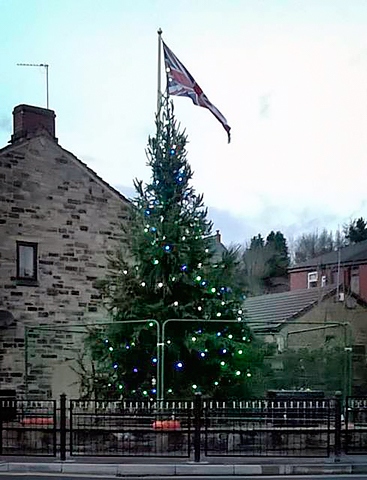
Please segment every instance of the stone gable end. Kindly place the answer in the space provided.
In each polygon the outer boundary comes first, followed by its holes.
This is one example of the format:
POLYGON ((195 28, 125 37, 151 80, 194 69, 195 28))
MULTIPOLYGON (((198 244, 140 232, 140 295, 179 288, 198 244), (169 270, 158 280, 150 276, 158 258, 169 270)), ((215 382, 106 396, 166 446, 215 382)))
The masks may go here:
POLYGON ((99 294, 94 282, 105 275, 107 264, 107 253, 116 249, 122 237, 121 225, 127 221, 129 202, 110 187, 74 156, 59 146, 53 137, 44 132, 26 139, 21 139, 0 151, 0 310, 10 312, 14 318, 12 325, 0 326, 0 388, 16 388, 18 392, 42 396, 54 396, 62 391, 76 394, 75 379, 70 370, 65 370, 65 361, 74 361, 82 336, 71 333, 73 324, 90 323, 106 319, 106 313, 99 304, 99 294), (37 246, 37 280, 28 284, 17 279, 17 242, 29 242, 37 246), (38 327, 48 327, 43 330, 38 327))

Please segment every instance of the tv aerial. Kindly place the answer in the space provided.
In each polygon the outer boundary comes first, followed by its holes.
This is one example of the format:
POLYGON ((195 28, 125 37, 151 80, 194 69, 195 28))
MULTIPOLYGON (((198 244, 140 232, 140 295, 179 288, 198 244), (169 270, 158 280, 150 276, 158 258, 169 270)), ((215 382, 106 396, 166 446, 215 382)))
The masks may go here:
POLYGON ((42 64, 24 63, 17 63, 17 66, 34 67, 42 67, 45 69, 46 85, 46 108, 49 109, 49 85, 48 72, 49 66, 50 65, 41 63, 42 64))

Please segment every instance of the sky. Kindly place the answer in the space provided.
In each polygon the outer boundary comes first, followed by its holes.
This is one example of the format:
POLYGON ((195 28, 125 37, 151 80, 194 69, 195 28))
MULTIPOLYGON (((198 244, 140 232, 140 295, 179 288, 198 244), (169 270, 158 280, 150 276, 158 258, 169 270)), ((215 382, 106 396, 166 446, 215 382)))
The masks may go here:
POLYGON ((188 135, 188 159, 194 171, 193 185, 198 193, 202 193, 215 229, 220 229, 224 244, 244 244, 254 235, 280 230, 291 240, 301 234, 326 229, 335 231, 354 218, 367 215, 367 0, 137 0, 0 0, 0 148, 8 143, 12 130, 12 109, 21 103, 46 107, 45 68, 16 66, 20 63, 49 64, 49 107, 57 112, 56 134, 62 147, 76 155, 106 181, 129 197, 133 196, 133 178, 149 181, 151 172, 147 166, 145 152, 148 136, 154 134, 154 120, 157 102, 158 28, 163 30, 163 39, 194 77, 210 100, 226 118, 231 127, 232 140, 229 145, 223 127, 207 109, 194 106, 190 99, 173 97, 176 116, 188 135))

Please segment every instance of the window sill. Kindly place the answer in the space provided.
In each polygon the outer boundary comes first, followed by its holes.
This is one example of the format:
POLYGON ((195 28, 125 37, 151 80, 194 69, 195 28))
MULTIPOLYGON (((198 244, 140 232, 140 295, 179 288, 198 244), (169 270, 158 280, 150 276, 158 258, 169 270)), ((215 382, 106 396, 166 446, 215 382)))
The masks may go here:
POLYGON ((37 280, 27 279, 16 279, 15 281, 16 285, 23 286, 35 286, 33 287, 39 286, 39 282, 37 280))

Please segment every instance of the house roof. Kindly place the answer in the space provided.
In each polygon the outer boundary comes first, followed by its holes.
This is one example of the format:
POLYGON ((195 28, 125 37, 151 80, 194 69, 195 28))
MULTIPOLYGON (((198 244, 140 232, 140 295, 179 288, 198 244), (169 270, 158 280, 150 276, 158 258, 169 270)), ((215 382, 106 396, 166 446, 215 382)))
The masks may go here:
POLYGON ((271 329, 273 330, 277 328, 283 323, 291 319, 297 318, 328 297, 336 290, 336 285, 330 285, 322 288, 318 288, 302 289, 279 293, 250 297, 245 300, 244 304, 246 316, 246 321, 250 323, 253 330, 256 331, 271 329))
POLYGON ((339 260, 339 252, 340 252, 340 264, 367 263, 367 239, 365 241, 349 245, 340 249, 339 251, 335 251, 329 252, 306 261, 298 264, 288 270, 291 271, 303 270, 317 267, 321 265, 334 265, 338 264, 339 260))
POLYGON ((212 258, 214 262, 220 262, 224 253, 227 252, 227 248, 225 247, 221 241, 221 236, 218 229, 216 234, 207 237, 207 240, 209 245, 208 246, 211 250, 213 256, 212 258))
POLYGON ((61 152, 65 155, 79 167, 86 171, 98 183, 99 183, 129 205, 130 201, 124 195, 109 184, 104 180, 84 162, 78 158, 72 153, 64 148, 45 130, 40 130, 31 137, 26 139, 22 138, 7 146, 0 148, 0 156, 10 157, 15 153, 17 154, 19 150, 25 155, 24 147, 36 141, 42 136, 44 140, 47 139, 48 143, 43 143, 45 150, 46 148, 51 156, 54 154, 53 150, 55 149, 61 152))

